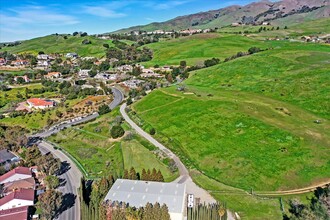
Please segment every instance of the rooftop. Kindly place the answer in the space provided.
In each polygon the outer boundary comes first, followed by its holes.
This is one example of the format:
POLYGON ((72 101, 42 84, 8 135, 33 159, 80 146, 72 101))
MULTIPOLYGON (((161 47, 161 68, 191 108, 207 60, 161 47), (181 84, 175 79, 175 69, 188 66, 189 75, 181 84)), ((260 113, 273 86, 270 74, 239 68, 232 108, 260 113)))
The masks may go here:
POLYGON ((5 180, 16 174, 22 174, 32 176, 31 170, 29 168, 25 167, 18 167, 6 173, 1 176, 0 177, 0 183, 1 183, 5 180))
POLYGON ((35 181, 34 177, 29 177, 31 178, 21 179, 16 181, 10 182, 8 182, 4 184, 5 192, 8 193, 15 190, 20 189, 33 189, 35 186, 35 181))
POLYGON ((0 199, 0 206, 1 206, 13 200, 14 199, 26 200, 30 201, 34 201, 35 192, 34 189, 20 189, 11 193, 0 199))
POLYGON ((3 163, 16 157, 15 155, 6 149, 2 149, 4 150, 0 150, 0 163, 3 163))
POLYGON ((21 206, 23 207, 19 207, 5 210, 1 210, 0 213, 0 220, 14 220, 12 219, 19 220, 27 220, 28 218, 28 206, 21 206))
POLYGON ((50 101, 38 98, 31 98, 26 101, 29 103, 31 103, 31 105, 36 106, 46 106, 53 105, 53 101, 50 101))
POLYGON ((184 208, 185 188, 186 188, 184 184, 171 183, 167 183, 147 181, 128 180, 124 179, 118 179, 114 184, 106 196, 104 201, 108 200, 113 202, 115 201, 128 203, 127 204, 132 207, 140 207, 145 206, 148 202, 153 204, 157 202, 161 205, 165 204, 169 207, 169 212, 176 213, 182 213, 184 208))

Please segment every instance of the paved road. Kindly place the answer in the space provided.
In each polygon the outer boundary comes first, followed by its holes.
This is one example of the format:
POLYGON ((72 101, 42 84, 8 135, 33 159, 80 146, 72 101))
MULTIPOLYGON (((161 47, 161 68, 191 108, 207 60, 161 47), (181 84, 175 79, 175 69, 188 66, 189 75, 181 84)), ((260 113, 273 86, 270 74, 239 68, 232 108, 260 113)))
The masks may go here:
MULTIPOLYGON (((69 121, 62 122, 59 124, 52 126, 48 129, 46 131, 42 131, 38 133, 31 136, 32 137, 38 137, 45 138, 52 135, 53 134, 57 133, 65 128, 67 128, 73 126, 90 121, 91 120, 96 119, 99 115, 96 111, 92 114, 84 117, 79 117, 72 119, 69 121)), ((114 99, 109 105, 110 109, 112 110, 116 107, 123 101, 124 97, 124 96, 121 91, 116 88, 113 87, 112 90, 114 99)))
MULTIPOLYGON (((59 220, 80 220, 80 207, 78 194, 77 190, 80 185, 80 181, 82 177, 82 175, 80 171, 77 167, 74 162, 61 151, 59 150, 55 150, 52 145, 44 141, 38 142, 38 146, 40 150, 43 154, 50 152, 56 157, 60 159, 62 163, 66 163, 70 168, 65 172, 58 177, 62 179, 66 182, 58 188, 64 195, 68 200, 67 204, 69 205, 58 217, 59 220)), ((68 122, 54 126, 52 126, 49 130, 43 131, 39 133, 30 137, 37 137, 44 138, 56 133, 65 128, 89 121, 95 119, 100 115, 97 113, 93 113, 93 114, 83 118, 77 118, 68 122)), ((114 99, 109 106, 111 110, 118 106, 124 98, 123 94, 117 88, 113 88, 114 99)))
POLYGON ((78 194, 77 190, 80 185, 80 179, 83 177, 80 171, 72 161, 62 152, 54 149, 52 145, 42 140, 38 145, 39 149, 43 153, 51 152, 54 156, 58 158, 63 162, 67 162, 70 166, 69 170, 59 176, 60 179, 64 179, 65 183, 64 185, 59 187, 59 190, 63 193, 64 197, 69 199, 67 209, 60 214, 57 219, 62 220, 80 220, 80 207, 78 194))
POLYGON ((217 201, 205 190, 196 185, 192 180, 187 169, 181 161, 176 155, 163 145, 156 140, 149 134, 144 131, 134 122, 130 119, 125 110, 126 106, 127 106, 125 102, 120 108, 120 111, 123 117, 130 125, 135 131, 146 139, 151 143, 164 152, 171 158, 174 160, 177 166, 179 171, 180 177, 175 180, 174 182, 181 183, 186 185, 187 194, 194 194, 196 198, 200 198, 201 203, 213 203, 217 201))

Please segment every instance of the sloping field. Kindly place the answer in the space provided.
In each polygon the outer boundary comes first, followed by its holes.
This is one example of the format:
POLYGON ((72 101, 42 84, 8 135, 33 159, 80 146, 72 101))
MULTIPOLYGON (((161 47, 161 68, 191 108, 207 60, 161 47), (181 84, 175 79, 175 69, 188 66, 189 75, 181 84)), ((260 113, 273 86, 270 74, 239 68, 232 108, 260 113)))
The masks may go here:
POLYGON ((222 59, 222 60, 235 54, 240 51, 245 52, 251 47, 257 46, 255 47, 267 48, 267 44, 261 41, 257 41, 247 37, 235 35, 230 35, 215 33, 209 33, 205 34, 201 34, 184 37, 172 40, 163 41, 147 45, 147 47, 152 49, 154 52, 154 57, 150 62, 146 62, 145 65, 152 66, 156 64, 161 65, 179 65, 180 61, 185 60, 188 65, 197 65, 195 64, 203 65, 204 60, 213 58, 214 57, 222 59))
POLYGON ((80 56, 90 56, 101 57, 105 56, 105 49, 102 45, 106 43, 112 46, 112 40, 104 40, 100 39, 90 36, 83 37, 66 35, 67 39, 64 38, 64 35, 49 35, 47 36, 38 38, 30 39, 32 40, 23 41, 20 45, 12 47, 3 47, 0 51, 7 51, 14 54, 23 52, 26 53, 38 54, 39 51, 42 51, 46 53, 58 53, 63 54, 71 52, 76 52, 80 56), (91 44, 85 45, 81 43, 85 39, 91 40, 91 44))
POLYGON ((330 52, 327 46, 307 44, 286 44, 274 43, 274 49, 209 68, 197 71, 185 82, 190 94, 178 92, 175 87, 153 92, 132 106, 138 114, 145 125, 155 127, 157 132, 156 136, 180 155, 185 163, 200 170, 206 175, 222 183, 247 190, 275 190, 294 189, 310 185, 330 179, 330 150, 329 101, 329 71, 330 65, 329 60, 330 52), (321 120, 321 125, 313 122, 317 119, 321 120), (158 101, 154 102, 156 96, 158 101))

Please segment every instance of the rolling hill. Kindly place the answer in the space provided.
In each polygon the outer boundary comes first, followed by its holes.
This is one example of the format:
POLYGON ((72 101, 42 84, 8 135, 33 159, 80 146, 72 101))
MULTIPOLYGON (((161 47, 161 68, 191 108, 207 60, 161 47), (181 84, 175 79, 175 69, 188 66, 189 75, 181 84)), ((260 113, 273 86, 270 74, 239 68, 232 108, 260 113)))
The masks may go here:
POLYGON ((63 35, 49 35, 43 37, 35 38, 30 40, 22 41, 20 45, 9 47, 3 47, 0 52, 7 51, 11 53, 25 53, 38 54, 39 51, 42 51, 46 53, 58 53, 63 54, 71 52, 76 52, 80 56, 90 56, 101 57, 105 56, 105 49, 102 45, 106 43, 112 46, 112 40, 104 40, 91 36, 79 37, 81 36, 63 35), (91 44, 81 44, 84 39, 91 41, 91 44))
POLYGON ((265 21, 269 22, 272 24, 277 25, 281 24, 290 25, 296 24, 304 20, 313 20, 330 16, 330 2, 326 0, 284 0, 276 2, 272 2, 267 0, 256 2, 244 6, 234 5, 221 9, 198 13, 179 17, 163 22, 156 22, 142 26, 137 26, 119 30, 113 33, 128 33, 137 30, 145 31, 164 30, 178 30, 190 28, 196 29, 201 28, 213 28, 217 27, 219 28, 230 25, 236 22, 240 22, 246 24, 252 24, 256 23, 259 24, 265 21))

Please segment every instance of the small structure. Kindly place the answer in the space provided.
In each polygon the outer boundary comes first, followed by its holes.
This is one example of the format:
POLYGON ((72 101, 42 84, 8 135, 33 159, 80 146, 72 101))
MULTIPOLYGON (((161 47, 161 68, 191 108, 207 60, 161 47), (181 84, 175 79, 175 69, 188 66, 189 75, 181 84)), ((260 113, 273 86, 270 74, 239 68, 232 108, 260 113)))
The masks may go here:
POLYGON ((25 82, 27 83, 31 81, 30 80, 27 75, 23 75, 25 76, 16 76, 14 77, 14 81, 17 82, 19 78, 22 78, 24 81, 25 82))
POLYGON ((27 104, 28 104, 30 109, 34 108, 37 109, 43 109, 50 108, 55 106, 55 102, 51 100, 47 100, 39 98, 31 98, 27 100, 27 104))
POLYGON ((0 219, 3 220, 24 220, 31 219, 28 212, 29 208, 29 206, 21 206, 23 207, 19 207, 5 210, 1 210, 0 213, 0 219))
POLYGON ((32 177, 32 173, 30 169, 26 167, 16 167, 16 168, 6 173, 1 176, 0 177, 0 184, 4 184, 9 182, 18 181, 16 180, 26 179, 32 177))
POLYGON ((7 62, 6 59, 2 58, 0 58, 0 66, 5 65, 6 65, 7 62))
POLYGON ((135 89, 142 85, 143 81, 144 82, 143 80, 133 79, 131 80, 129 80, 122 82, 123 85, 130 88, 131 89, 135 89))
POLYGON ((29 64, 30 63, 26 60, 14 60, 16 61, 12 61, 11 64, 11 65, 18 66, 25 66, 29 64))
POLYGON ((39 54, 38 56, 37 54, 37 59, 40 60, 46 60, 50 59, 50 56, 47 54, 39 54))
POLYGON ((53 79, 56 79, 62 77, 62 74, 59 72, 50 72, 46 75, 44 75, 45 80, 46 79, 51 79, 49 80, 53 79))
POLYGON ((64 56, 67 58, 78 58, 78 54, 76 53, 68 53, 64 56))
POLYGON ((86 69, 84 70, 81 69, 78 73, 79 77, 84 78, 90 77, 89 76, 89 72, 91 71, 86 69))
POLYGON ((0 165, 2 165, 6 163, 15 163, 15 162, 19 161, 19 157, 18 157, 12 153, 8 150, 6 149, 2 149, 4 150, 0 150, 0 165))
POLYGON ((156 182, 148 181, 128 180, 124 179, 117 179, 116 181, 109 191, 105 198, 105 201, 115 202, 116 201, 121 202, 125 202, 128 206, 137 208, 145 206, 148 202, 153 204, 157 202, 161 205, 166 204, 169 210, 171 220, 183 220, 184 216, 185 200, 186 188, 185 184, 171 183, 156 182))
POLYGON ((34 205, 35 191, 32 189, 20 189, 11 193, 0 199, 0 210, 5 210, 14 208, 19 207, 28 206, 32 206, 34 205))

